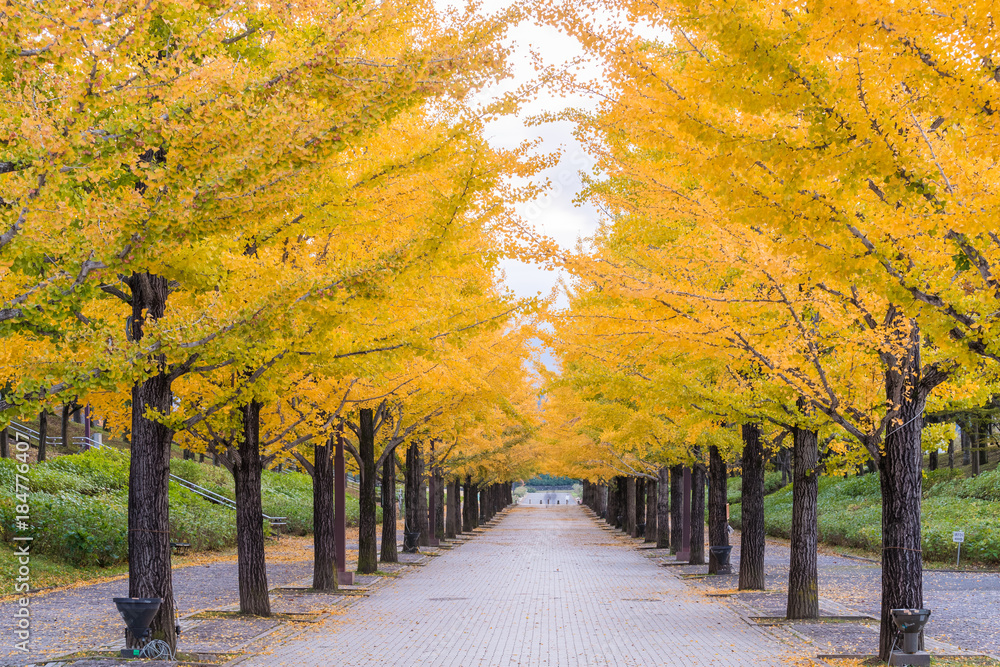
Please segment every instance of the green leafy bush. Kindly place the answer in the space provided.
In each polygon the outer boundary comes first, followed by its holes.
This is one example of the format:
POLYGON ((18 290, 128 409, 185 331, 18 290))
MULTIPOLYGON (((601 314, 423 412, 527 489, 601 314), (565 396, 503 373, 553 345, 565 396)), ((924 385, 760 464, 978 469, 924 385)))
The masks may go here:
MULTIPOLYGON (((741 503, 742 481, 742 477, 733 477, 728 479, 727 484, 727 502, 732 505, 741 503)), ((771 494, 783 488, 782 479, 782 474, 778 471, 765 472, 764 485, 764 491, 765 495, 771 494)))
MULTIPOLYGON (((925 560, 950 560, 955 557, 956 547, 952 540, 952 531, 963 530, 967 536, 962 548, 963 557, 988 564, 1000 564, 1000 532, 996 528, 996 518, 1000 511, 1000 502, 994 499, 1000 476, 994 472, 971 479, 957 479, 950 473, 935 475, 922 503, 922 547, 925 560)), ((819 538, 823 543, 860 548, 878 552, 881 548, 881 493, 878 474, 869 474, 858 477, 842 478, 821 477, 819 482, 818 509, 819 538)), ((790 536, 792 509, 792 486, 765 497, 765 530, 770 535, 786 538, 790 536)), ((735 504, 731 509, 731 522, 734 527, 742 526, 741 506, 735 504)))

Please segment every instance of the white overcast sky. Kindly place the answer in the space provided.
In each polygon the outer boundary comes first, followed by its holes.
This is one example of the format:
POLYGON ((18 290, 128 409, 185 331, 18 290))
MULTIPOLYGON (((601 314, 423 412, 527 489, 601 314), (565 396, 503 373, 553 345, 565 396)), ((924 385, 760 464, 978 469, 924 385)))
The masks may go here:
MULTIPOLYGON (((524 122, 527 117, 544 111, 553 112, 572 107, 593 108, 594 102, 584 97, 555 97, 550 91, 524 107, 520 116, 508 116, 488 127, 487 139, 497 148, 514 148, 526 141, 542 140, 538 150, 543 153, 560 152, 562 157, 557 164, 538 175, 538 179, 547 179, 552 183, 546 196, 520 207, 518 211, 525 220, 543 234, 552 238, 563 247, 574 247, 579 239, 591 237, 597 229, 598 213, 593 207, 575 205, 573 200, 581 188, 580 171, 590 171, 594 163, 574 138, 572 122, 563 122, 529 126, 524 122)), ((532 51, 540 55, 544 65, 556 67, 567 65, 584 53, 577 41, 554 27, 525 22, 510 28, 507 38, 513 77, 502 86, 504 92, 531 81, 537 76, 531 57, 532 51)), ((514 260, 505 260, 502 266, 507 284, 517 296, 548 295, 556 285, 560 274, 514 260)), ((490 13, 502 9, 507 4, 501 0, 485 0, 484 11, 490 13)), ((589 77, 597 76, 600 69, 589 64, 583 71, 589 77)), ((437 0, 443 5, 453 4, 445 0, 437 0)), ((561 298, 558 303, 566 305, 565 299, 561 298)))

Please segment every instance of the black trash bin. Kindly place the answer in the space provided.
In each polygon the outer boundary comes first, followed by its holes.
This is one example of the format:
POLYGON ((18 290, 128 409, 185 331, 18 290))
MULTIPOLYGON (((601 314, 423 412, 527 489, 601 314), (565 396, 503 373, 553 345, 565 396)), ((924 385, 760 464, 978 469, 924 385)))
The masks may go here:
POLYGON ((709 546, 710 555, 709 568, 709 574, 731 574, 732 570, 730 558, 732 546, 709 546))
POLYGON ((404 529, 404 539, 402 552, 410 554, 419 552, 418 545, 418 540, 420 535, 420 531, 408 531, 404 529))

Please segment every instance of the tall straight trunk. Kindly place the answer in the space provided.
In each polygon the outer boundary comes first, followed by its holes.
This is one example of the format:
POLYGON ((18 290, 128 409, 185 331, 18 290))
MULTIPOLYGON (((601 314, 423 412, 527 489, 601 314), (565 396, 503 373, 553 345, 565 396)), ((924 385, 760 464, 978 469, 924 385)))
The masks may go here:
POLYGON ((9 446, 8 429, 3 427, 0 431, 0 458, 9 458, 9 446))
POLYGON ((609 525, 617 527, 617 520, 621 512, 618 500, 618 495, 617 491, 618 485, 618 478, 614 477, 609 480, 608 488, 606 512, 606 521, 609 525))
POLYGON ((445 537, 449 539, 453 539, 461 532, 461 528, 459 494, 460 496, 458 477, 453 477, 449 482, 447 488, 447 504, 446 527, 445 537))
POLYGON ((928 461, 928 469, 931 471, 937 470, 939 466, 939 454, 937 448, 929 452, 928 461))
POLYGON ((645 518, 645 507, 646 503, 645 496, 645 478, 635 478, 635 491, 636 495, 635 502, 635 516, 633 524, 633 528, 632 537, 640 537, 640 525, 644 530, 645 518))
POLYGON ((683 550, 683 520, 682 516, 683 496, 683 481, 684 465, 674 465, 670 469, 670 553, 675 554, 683 550))
POLYGON ((949 442, 947 453, 948 457, 948 464, 950 469, 954 469, 955 465, 955 448, 954 437, 949 442))
POLYGON ((607 520, 608 514, 608 497, 609 497, 607 484, 600 484, 598 487, 598 513, 601 518, 607 520))
POLYGON ((259 439, 260 412, 262 405, 254 399, 241 408, 243 436, 238 448, 239 460, 233 467, 235 494, 237 534, 238 582, 241 613, 259 616, 270 616, 270 609, 266 570, 261 486, 262 462, 259 439))
POLYGON ((39 424, 38 437, 39 441, 37 462, 42 462, 46 460, 47 448, 47 438, 48 424, 47 413, 43 410, 39 416, 39 424))
MULTIPOLYGON (((156 371, 154 375, 133 385, 131 393, 131 447, 128 501, 129 597, 160 598, 162 602, 151 624, 151 638, 165 641, 172 649, 176 650, 175 615, 170 554, 168 489, 170 449, 173 433, 171 429, 146 417, 147 410, 168 416, 171 410, 173 399, 171 386, 173 378, 166 367, 166 358, 159 354, 146 359, 156 371)), ((132 295, 131 340, 141 341, 145 319, 155 320, 163 317, 168 293, 167 278, 144 273, 134 274, 127 279, 132 295)), ((129 646, 136 646, 135 637, 127 636, 129 646)))
POLYGON ((418 445, 414 442, 407 447, 406 458, 405 483, 404 491, 405 511, 404 529, 408 532, 414 532, 420 529, 417 515, 418 509, 418 479, 417 475, 418 465, 418 445))
POLYGON ((669 549, 671 540, 670 535, 671 522, 670 517, 670 469, 665 466, 659 469, 657 486, 657 522, 656 539, 657 549, 669 549))
MULTIPOLYGON (((709 452, 709 483, 708 500, 709 542, 710 546, 729 546, 728 531, 727 502, 727 470, 725 462, 716 446, 711 446, 709 452)), ((720 568, 717 560, 709 553, 709 574, 717 574, 720 568)))
POLYGON ((967 466, 971 464, 971 441, 969 431, 969 423, 967 419, 961 425, 960 442, 962 453, 962 465, 967 466))
POLYGON ((473 528, 477 528, 480 524, 479 484, 473 484, 472 486, 470 502, 470 512, 473 528))
POLYGON ((741 427, 743 440, 741 505, 742 515, 741 550, 738 590, 765 590, 764 566, 765 532, 763 511, 764 487, 764 459, 761 430, 759 424, 746 424, 741 427))
POLYGON ((896 632, 889 611, 895 608, 922 608, 921 496, 922 490, 921 457, 921 436, 926 398, 932 389, 947 377, 942 373, 932 373, 930 377, 922 377, 919 328, 911 321, 908 341, 904 350, 886 363, 885 384, 888 405, 898 406, 897 418, 887 430, 882 456, 878 460, 882 498, 882 525, 883 543, 882 566, 882 596, 879 658, 886 661, 889 657, 896 632))
POLYGON ((971 474, 974 478, 979 475, 981 470, 980 462, 979 449, 978 424, 974 421, 970 419, 967 423, 967 429, 963 427, 963 435, 968 438, 968 445, 967 449, 970 453, 971 474))
POLYGON ((396 470, 395 451, 387 453, 383 462, 382 471, 381 501, 382 505, 382 539, 380 555, 381 562, 388 563, 398 562, 398 550, 396 532, 397 515, 396 510, 396 470))
POLYGON ((815 430, 795 428, 793 432, 794 444, 794 464, 793 497, 790 557, 786 619, 819 618, 817 560, 818 526, 817 500, 818 492, 818 436, 815 430))
POLYGON ((378 562, 377 543, 377 509, 375 487, 376 468, 375 451, 374 410, 370 408, 359 409, 358 452, 360 460, 359 509, 359 533, 357 571, 361 574, 371 574, 377 571, 378 562))
POLYGON ((658 507, 657 482, 652 480, 646 480, 646 492, 645 541, 647 543, 655 543, 658 539, 658 533, 657 529, 658 521, 658 507))
POLYGON ((435 466, 433 472, 435 483, 436 506, 435 519, 435 536, 440 540, 446 539, 445 512, 445 482, 439 466, 435 466))
POLYGON ((68 451, 70 447, 69 428, 68 428, 73 405, 71 404, 67 404, 62 407, 61 414, 61 431, 60 435, 61 445, 64 451, 68 451))
POLYGON ((692 492, 690 510, 690 516, 691 528, 689 564, 705 564, 705 513, 706 475, 704 465, 699 461, 692 466, 691 478, 692 492))
POLYGON ((418 544, 421 546, 430 546, 430 531, 428 507, 427 484, 427 480, 424 455, 419 445, 416 449, 416 467, 415 471, 417 488, 417 505, 416 510, 417 528, 420 532, 418 544))
POLYGON ((626 534, 634 537, 636 529, 635 525, 636 511, 636 479, 632 476, 627 476, 626 481, 625 516, 623 529, 626 534))
POLYGON ((335 524, 333 495, 334 475, 332 456, 333 442, 328 438, 326 444, 314 444, 313 483, 314 563, 313 572, 313 588, 317 590, 337 590, 337 580, 335 559, 336 549, 335 524))
POLYGON ((472 493, 471 476, 467 474, 463 486, 462 522, 463 522, 462 532, 470 532, 473 528, 472 513, 472 504, 471 497, 472 493))
POLYGON ((980 465, 988 464, 988 453, 989 431, 990 427, 983 419, 977 420, 976 441, 979 452, 979 461, 980 465))

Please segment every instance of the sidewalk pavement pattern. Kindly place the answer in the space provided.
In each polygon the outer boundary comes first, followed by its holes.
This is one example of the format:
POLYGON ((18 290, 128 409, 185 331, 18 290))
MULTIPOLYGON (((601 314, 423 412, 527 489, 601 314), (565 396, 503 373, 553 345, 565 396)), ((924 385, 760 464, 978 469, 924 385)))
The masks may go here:
POLYGON ((458 548, 433 559, 424 567, 384 587, 378 593, 351 606, 349 613, 335 617, 263 655, 248 659, 240 666, 317 665, 452 665, 457 666, 554 665, 788 665, 795 655, 796 644, 780 640, 781 632, 749 624, 729 606, 705 597, 601 527, 579 506, 558 505, 544 510, 513 507, 495 527, 458 548))

